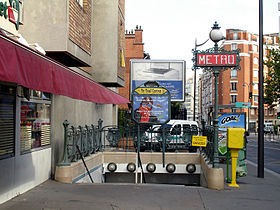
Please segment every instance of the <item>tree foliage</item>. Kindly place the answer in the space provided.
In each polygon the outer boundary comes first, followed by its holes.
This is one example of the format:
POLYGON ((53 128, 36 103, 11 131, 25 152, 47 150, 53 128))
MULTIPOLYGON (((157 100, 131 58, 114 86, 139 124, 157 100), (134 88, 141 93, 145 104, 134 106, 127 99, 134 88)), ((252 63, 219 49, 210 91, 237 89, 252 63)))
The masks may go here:
POLYGON ((280 48, 279 46, 276 48, 269 49, 268 55, 267 56, 268 60, 263 63, 268 67, 268 73, 264 80, 265 84, 266 83, 264 91, 265 92, 264 103, 269 105, 273 107, 274 103, 280 102, 280 48))

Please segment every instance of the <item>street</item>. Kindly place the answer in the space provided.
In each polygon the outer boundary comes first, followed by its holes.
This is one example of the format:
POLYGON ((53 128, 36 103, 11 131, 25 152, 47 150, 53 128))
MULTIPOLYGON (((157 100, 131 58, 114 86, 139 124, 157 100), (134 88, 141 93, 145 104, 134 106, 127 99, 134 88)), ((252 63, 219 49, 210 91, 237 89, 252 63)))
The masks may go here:
MULTIPOLYGON (((266 134, 264 140, 264 167, 277 173, 280 174, 280 136, 274 136, 266 134)), ((256 164, 258 163, 258 138, 257 134, 251 133, 249 134, 251 135, 247 137, 248 142, 247 145, 247 160, 248 160, 256 164)))

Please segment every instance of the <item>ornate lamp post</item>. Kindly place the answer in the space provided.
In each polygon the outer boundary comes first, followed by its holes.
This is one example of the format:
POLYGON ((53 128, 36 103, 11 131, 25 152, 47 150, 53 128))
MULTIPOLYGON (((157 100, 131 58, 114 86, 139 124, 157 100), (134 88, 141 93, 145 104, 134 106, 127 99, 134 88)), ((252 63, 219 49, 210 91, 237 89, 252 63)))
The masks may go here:
POLYGON ((219 75, 220 71, 225 70, 228 68, 233 68, 240 69, 239 63, 240 61, 239 50, 228 51, 224 49, 219 49, 218 42, 224 39, 223 35, 217 22, 215 22, 209 35, 210 39, 215 43, 213 48, 211 48, 205 51, 193 50, 194 56, 193 60, 194 64, 193 69, 200 68, 204 68, 205 71, 212 71, 215 79, 214 112, 213 124, 214 128, 213 157, 213 168, 219 168, 218 145, 218 122, 219 124, 218 115, 218 83, 219 75))
MULTIPOLYGON (((218 80, 221 67, 214 67, 213 70, 213 72, 215 80, 215 92, 214 111, 214 117, 213 121, 214 131, 214 151, 213 168, 217 168, 219 167, 218 148, 218 123, 219 121, 217 115, 218 117, 218 80)), ((224 38, 219 26, 217 23, 218 22, 215 22, 209 35, 210 39, 215 43, 214 46, 214 53, 217 52, 218 52, 218 42, 222 40, 224 38)))

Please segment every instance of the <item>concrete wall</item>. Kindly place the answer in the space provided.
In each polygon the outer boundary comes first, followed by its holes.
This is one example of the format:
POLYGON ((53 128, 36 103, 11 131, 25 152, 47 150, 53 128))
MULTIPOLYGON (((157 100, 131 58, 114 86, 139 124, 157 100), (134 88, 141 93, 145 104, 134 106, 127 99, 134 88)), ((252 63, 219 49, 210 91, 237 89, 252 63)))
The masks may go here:
POLYGON ((51 149, 47 148, 42 150, 36 151, 22 155, 16 155, 15 157, 2 160, 0 160, 0 172, 1 170, 0 177, 0 204, 12 198, 29 190, 45 181, 50 178, 51 168, 51 149))
POLYGON ((24 0, 24 25, 20 26, 20 32, 24 37, 28 43, 38 43, 46 51, 66 51, 88 64, 91 65, 91 56, 84 50, 72 41, 69 38, 69 1, 61 0, 24 0))
POLYGON ((103 119, 103 126, 110 125, 116 125, 117 121, 117 111, 116 113, 117 106, 109 104, 108 105, 102 104, 95 104, 91 102, 82 101, 69 98, 65 96, 53 95, 52 99, 51 116, 51 143, 53 151, 52 160, 52 175, 54 175, 55 171, 56 164, 61 160, 63 155, 64 141, 64 129, 63 124, 64 120, 67 120, 71 126, 76 126, 92 125, 97 125, 99 119, 103 119))
MULTIPOLYGON (((104 83, 118 83, 118 77, 117 75, 119 63, 118 54, 118 47, 119 43, 118 34, 118 0, 112 0, 108 1, 100 0, 95 0, 92 7, 93 9, 93 23, 92 32, 93 48, 92 52, 95 57, 93 61, 93 77, 98 81, 104 83)), ((124 86, 124 80, 123 83, 124 86)))

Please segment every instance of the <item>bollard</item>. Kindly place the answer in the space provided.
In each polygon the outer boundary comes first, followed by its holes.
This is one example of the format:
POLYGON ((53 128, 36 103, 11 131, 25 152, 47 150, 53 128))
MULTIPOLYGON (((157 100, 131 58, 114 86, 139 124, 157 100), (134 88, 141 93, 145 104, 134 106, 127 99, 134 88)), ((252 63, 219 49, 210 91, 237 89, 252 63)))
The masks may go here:
POLYGON ((228 128, 227 132, 228 144, 228 149, 229 147, 231 151, 232 165, 232 179, 231 184, 230 184, 227 186, 234 187, 239 187, 239 186, 236 182, 236 172, 238 153, 239 149, 242 149, 243 147, 243 137, 245 130, 246 129, 240 128, 228 128))

